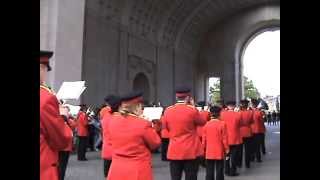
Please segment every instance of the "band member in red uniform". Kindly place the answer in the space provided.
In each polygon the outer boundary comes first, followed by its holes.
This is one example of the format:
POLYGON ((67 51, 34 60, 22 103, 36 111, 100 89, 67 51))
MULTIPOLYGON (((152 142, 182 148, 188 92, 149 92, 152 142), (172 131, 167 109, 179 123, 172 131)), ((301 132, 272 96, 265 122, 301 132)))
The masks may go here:
MULTIPOLYGON (((206 110, 204 109, 205 103, 206 102, 202 101, 197 103, 199 107, 200 105, 201 109, 199 112, 201 117, 206 120, 207 123, 210 119, 210 113, 206 108, 206 110)), ((197 132, 200 138, 202 138, 202 131, 204 126, 198 126, 197 128, 197 132)))
POLYGON ((114 95, 110 95, 105 98, 105 101, 108 108, 104 115, 102 121, 101 119, 102 133, 103 141, 102 148, 102 152, 101 154, 104 161, 103 169, 104 171, 104 177, 107 177, 112 161, 112 144, 110 139, 109 124, 110 121, 113 115, 117 113, 120 105, 120 97, 114 95))
POLYGON ((242 140, 240 134, 241 121, 240 117, 240 113, 234 111, 235 106, 235 102, 234 101, 230 101, 226 103, 228 110, 223 112, 221 115, 221 120, 222 120, 226 123, 228 138, 228 142, 230 150, 230 157, 227 161, 226 159, 226 164, 225 173, 230 176, 237 176, 240 174, 236 172, 237 164, 237 162, 239 158, 239 146, 242 142, 242 140))
POLYGON ((143 102, 142 93, 133 92, 121 98, 121 104, 119 108, 119 114, 113 115, 109 123, 110 138, 112 145, 112 161, 107 180, 153 180, 153 176, 151 164, 152 164, 152 156, 151 151, 159 147, 161 142, 160 138, 156 132, 152 127, 152 123, 149 121, 141 118, 143 114, 142 105, 143 102))
MULTIPOLYGON (((201 117, 207 122, 210 120, 211 116, 209 111, 207 110, 209 109, 204 109, 205 103, 204 101, 201 101, 196 104, 201 107, 201 110, 199 112, 201 117)), ((204 153, 204 148, 202 145, 200 148, 200 153, 198 157, 199 164, 203 166, 204 168, 205 166, 205 160, 204 156, 205 152, 204 153)), ((197 133, 200 139, 200 142, 202 138, 202 134, 204 125, 202 126, 198 126, 197 129, 197 133)))
POLYGON ((241 119, 243 126, 241 126, 240 130, 241 138, 242 136, 244 146, 241 146, 240 149, 240 156, 239 158, 240 166, 242 165, 243 149, 244 147, 245 155, 245 162, 246 168, 250 168, 250 158, 253 151, 252 150, 252 138, 253 134, 252 133, 251 126, 253 123, 253 112, 248 110, 248 105, 249 101, 247 100, 241 100, 241 104, 240 111, 241 119))
MULTIPOLYGON (((151 119, 152 125, 152 126, 155 130, 159 136, 160 138, 161 136, 161 123, 160 119, 153 119, 152 121, 151 119)), ((160 153, 159 150, 159 148, 158 148, 154 150, 153 149, 152 153, 160 153)))
POLYGON ((40 51, 40 180, 58 180, 58 152, 62 150, 67 147, 69 143, 72 139, 72 133, 70 129, 66 124, 67 117, 67 111, 64 109, 59 109, 59 102, 54 94, 45 84, 47 73, 51 68, 49 65, 49 60, 52 56, 54 52, 44 51, 40 51))
POLYGON ((253 121, 254 121, 252 125, 253 138, 254 140, 253 139, 254 156, 255 154, 254 158, 256 158, 257 162, 262 162, 261 157, 261 153, 262 141, 264 130, 263 114, 262 111, 257 108, 257 107, 259 103, 256 99, 252 99, 251 101, 253 109, 253 121))
POLYGON ((108 103, 110 99, 110 96, 106 96, 104 100, 105 100, 105 104, 100 111, 99 114, 100 119, 103 119, 103 117, 106 113, 110 115, 111 111, 111 107, 109 103, 108 103))
POLYGON ((227 136, 227 131, 225 122, 219 120, 220 116, 221 108, 222 107, 214 106, 210 108, 211 116, 210 122, 207 122, 203 129, 202 142, 204 146, 205 151, 206 167, 206 180, 223 180, 224 178, 223 164, 225 156, 229 153, 229 148, 227 136))
POLYGON ((165 111, 163 117, 163 122, 164 128, 168 130, 170 139, 168 150, 167 157, 170 161, 170 171, 172 180, 181 180, 183 170, 184 171, 186 180, 196 180, 197 178, 198 163, 196 158, 198 157, 200 153, 199 148, 201 145, 200 139, 197 133, 197 127, 202 126, 206 123, 205 119, 201 118, 200 114, 196 107, 194 106, 194 102, 191 96, 190 89, 185 87, 181 87, 176 90, 177 103, 173 105, 168 107, 165 111))
POLYGON ((81 161, 87 161, 86 154, 87 145, 88 141, 88 134, 89 136, 88 127, 88 117, 86 113, 87 109, 87 105, 83 104, 79 106, 81 107, 77 117, 77 119, 78 127, 77 125, 78 130, 78 132, 77 130, 79 140, 78 151, 77 156, 78 154, 78 160, 81 161))
MULTIPOLYGON (((72 138, 70 142, 69 140, 68 146, 62 151, 59 151, 59 180, 64 180, 65 174, 66 171, 69 158, 69 156, 73 149, 73 142, 72 138)), ((74 131, 76 127, 76 123, 73 119, 70 114, 69 115, 70 110, 68 106, 64 106, 61 108, 65 108, 67 110, 68 114, 68 119, 66 123, 71 130, 74 131)))

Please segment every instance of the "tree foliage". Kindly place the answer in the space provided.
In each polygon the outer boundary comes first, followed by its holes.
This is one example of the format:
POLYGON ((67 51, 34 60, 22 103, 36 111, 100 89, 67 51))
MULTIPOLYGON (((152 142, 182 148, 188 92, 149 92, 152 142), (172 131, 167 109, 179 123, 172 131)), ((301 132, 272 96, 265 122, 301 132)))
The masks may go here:
POLYGON ((220 80, 219 80, 213 84, 213 87, 210 87, 209 90, 209 95, 211 103, 215 104, 221 100, 221 95, 220 80))
POLYGON ((260 96, 260 94, 258 90, 255 86, 252 80, 250 80, 246 77, 244 75, 244 94, 245 98, 248 98, 252 99, 253 98, 258 99, 260 96))
MULTIPOLYGON (((246 99, 251 99, 253 98, 258 99, 260 96, 260 94, 258 90, 255 86, 252 80, 250 80, 246 77, 244 75, 244 95, 246 99)), ((221 100, 221 95, 220 80, 219 80, 215 82, 212 87, 209 87, 209 95, 211 103, 215 104, 221 100)))

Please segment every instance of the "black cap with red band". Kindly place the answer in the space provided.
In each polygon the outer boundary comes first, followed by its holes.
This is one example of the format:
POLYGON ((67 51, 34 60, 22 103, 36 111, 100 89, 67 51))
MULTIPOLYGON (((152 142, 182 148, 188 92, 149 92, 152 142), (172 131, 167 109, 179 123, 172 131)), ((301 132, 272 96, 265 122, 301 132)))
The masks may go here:
POLYGON ((40 50, 40 64, 44 64, 47 65, 48 69, 48 71, 51 71, 51 68, 49 63, 49 59, 53 56, 53 52, 51 51, 46 51, 40 50))
POLYGON ((134 104, 143 103, 143 92, 139 91, 134 91, 136 92, 133 92, 126 94, 121 97, 121 103, 130 104, 134 104))
POLYGON ((190 88, 186 87, 179 87, 177 88, 176 89, 176 97, 181 98, 189 96, 191 96, 191 92, 190 88))

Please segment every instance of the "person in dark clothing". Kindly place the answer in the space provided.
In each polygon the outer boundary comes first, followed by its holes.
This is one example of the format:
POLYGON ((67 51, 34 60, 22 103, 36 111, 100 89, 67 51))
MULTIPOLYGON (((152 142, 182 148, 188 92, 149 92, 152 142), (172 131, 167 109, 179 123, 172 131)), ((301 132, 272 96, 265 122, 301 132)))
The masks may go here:
POLYGON ((276 123, 276 112, 274 110, 272 113, 272 123, 273 121, 272 125, 275 125, 276 123))
POLYGON ((279 126, 280 122, 280 112, 279 110, 276 114, 277 123, 279 126))
POLYGON ((94 144, 95 128, 93 125, 94 124, 89 124, 88 127, 89 134, 88 139, 87 148, 91 149, 89 150, 91 151, 95 151, 94 144))
POLYGON ((272 113, 268 112, 267 117, 267 124, 270 125, 271 125, 272 119, 271 118, 271 114, 272 113))

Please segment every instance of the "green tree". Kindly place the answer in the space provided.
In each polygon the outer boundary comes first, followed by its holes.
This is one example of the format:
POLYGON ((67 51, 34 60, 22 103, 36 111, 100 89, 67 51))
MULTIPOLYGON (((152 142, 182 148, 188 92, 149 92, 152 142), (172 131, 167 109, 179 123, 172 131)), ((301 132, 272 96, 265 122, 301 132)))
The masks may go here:
POLYGON ((244 75, 244 90, 245 98, 250 98, 250 99, 254 98, 256 99, 260 97, 260 94, 258 90, 255 86, 252 80, 250 80, 246 77, 244 75))
MULTIPOLYGON (((251 99, 253 98, 258 99, 260 96, 260 94, 258 90, 254 85, 253 81, 252 80, 248 80, 248 78, 244 76, 244 88, 245 98, 249 98, 251 99)), ((214 83, 212 87, 209 87, 209 96, 211 103, 215 104, 221 100, 221 93, 220 84, 220 80, 218 80, 218 81, 214 83)))
POLYGON ((220 85, 220 80, 217 81, 217 82, 213 84, 213 87, 210 87, 209 90, 209 95, 211 102, 211 103, 215 104, 221 100, 221 94, 220 90, 221 92, 220 85))

